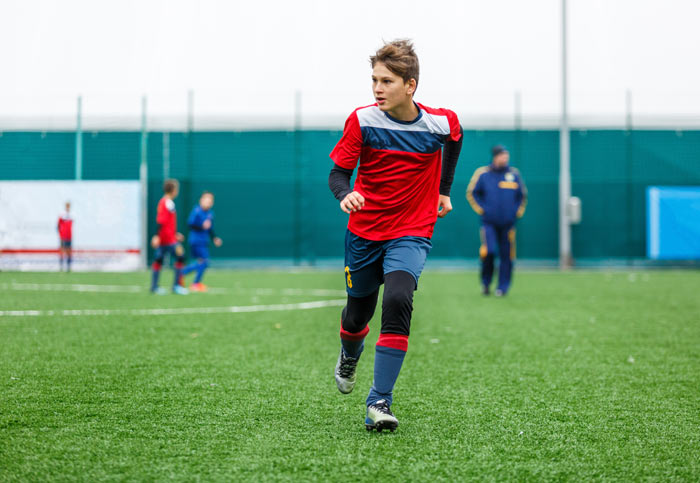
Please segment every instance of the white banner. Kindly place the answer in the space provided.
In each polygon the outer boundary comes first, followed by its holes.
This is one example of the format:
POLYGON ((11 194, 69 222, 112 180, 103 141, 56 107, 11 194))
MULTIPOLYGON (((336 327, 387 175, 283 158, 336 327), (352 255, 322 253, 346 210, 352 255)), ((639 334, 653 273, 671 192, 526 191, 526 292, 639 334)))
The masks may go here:
POLYGON ((126 271, 141 269, 142 214, 140 207, 140 186, 138 181, 0 181, 0 270, 26 270, 57 271, 59 267, 58 251, 59 241, 57 226, 59 217, 65 210, 65 202, 71 202, 70 214, 73 221, 73 269, 81 271, 126 271))

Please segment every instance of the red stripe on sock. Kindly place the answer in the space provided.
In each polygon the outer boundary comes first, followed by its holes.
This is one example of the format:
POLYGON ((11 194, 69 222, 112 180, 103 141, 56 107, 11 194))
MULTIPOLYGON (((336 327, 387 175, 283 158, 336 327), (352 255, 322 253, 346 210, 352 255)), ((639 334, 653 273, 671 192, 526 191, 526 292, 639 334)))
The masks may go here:
POLYGON ((176 262, 174 265, 175 268, 178 269, 182 269, 184 267, 184 263, 180 262, 176 262))
POLYGON ((352 333, 344 330, 341 322, 340 335, 341 339, 352 341, 361 341, 366 337, 369 332, 369 326, 365 326, 365 328, 361 331, 356 333, 352 333))
POLYGON ((152 266, 153 270, 160 271, 162 266, 160 263, 156 262, 154 262, 152 266))
POLYGON ((399 334, 387 334, 381 333, 376 344, 376 345, 400 350, 406 352, 408 345, 408 336, 399 334))

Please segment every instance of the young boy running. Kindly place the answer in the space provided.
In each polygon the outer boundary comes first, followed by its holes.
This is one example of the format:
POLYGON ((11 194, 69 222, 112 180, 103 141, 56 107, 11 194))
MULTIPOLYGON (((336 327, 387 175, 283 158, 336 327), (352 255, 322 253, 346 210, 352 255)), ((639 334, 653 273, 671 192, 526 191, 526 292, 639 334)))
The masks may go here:
POLYGON ((188 224, 190 231, 188 239, 190 247, 190 254, 197 259, 182 270, 183 277, 192 271, 196 271, 195 279, 190 287, 190 291, 203 292, 207 292, 207 287, 201 281, 205 271, 209 264, 209 241, 211 240, 217 248, 222 245, 222 240, 215 235, 213 223, 214 219, 214 214, 212 210, 214 203, 214 195, 210 192, 206 191, 200 197, 199 204, 194 207, 188 219, 188 224))
POLYGON ((164 182, 164 195, 158 203, 156 220, 158 227, 158 233, 152 238, 151 243, 155 250, 155 259, 152 266, 152 274, 151 293, 164 294, 168 292, 158 287, 160 273, 166 253, 171 257, 175 256, 176 260, 174 265, 175 273, 172 289, 173 293, 183 295, 188 293, 187 289, 181 286, 182 270, 184 263, 184 249, 181 244, 184 239, 183 235, 177 232, 177 220, 174 199, 179 195, 179 184, 177 180, 169 179, 164 182))
POLYGON ((355 385, 357 364, 364 347, 363 342, 369 331, 368 323, 374 312, 381 283, 385 285, 382 306, 381 330, 376 346, 373 384, 366 398, 366 430, 396 430, 398 421, 391 411, 392 393, 407 350, 414 291, 432 245, 430 240, 437 217, 443 217, 452 210, 450 191, 462 141, 462 131, 455 113, 446 109, 434 109, 412 101, 419 80, 419 61, 409 40, 398 40, 386 44, 371 57, 373 95, 377 103, 356 109, 346 121, 342 137, 330 155, 335 164, 329 176, 329 187, 340 203, 340 209, 350 215, 345 241, 345 279, 348 296, 346 305, 342 312, 340 332, 341 348, 335 371, 336 384, 341 393, 350 393, 355 385), (360 161, 354 188, 350 188, 350 177, 360 161))

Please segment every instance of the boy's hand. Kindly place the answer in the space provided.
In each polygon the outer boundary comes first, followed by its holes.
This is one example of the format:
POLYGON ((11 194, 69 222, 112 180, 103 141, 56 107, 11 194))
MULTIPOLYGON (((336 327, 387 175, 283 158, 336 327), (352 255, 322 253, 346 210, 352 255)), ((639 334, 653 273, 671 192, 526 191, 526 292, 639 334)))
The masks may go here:
POLYGON ((185 239, 184 235, 178 232, 177 234, 176 232, 176 240, 179 242, 183 242, 185 239))
POLYGON ((202 227, 204 230, 208 230, 211 226, 211 220, 207 219, 202 223, 202 227))
POLYGON ((157 249, 160 245, 160 239, 158 235, 154 235, 151 239, 151 244, 152 248, 157 249))
POLYGON ((440 195, 438 205, 438 217, 442 218, 448 214, 453 209, 451 203, 449 196, 440 195))
POLYGON ((216 236, 213 240, 213 242, 216 247, 220 247, 221 246, 223 242, 221 238, 217 237, 216 236))
POLYGON ((340 207, 342 211, 349 214, 353 212, 357 212, 363 208, 365 204, 365 198, 359 193, 354 191, 345 196, 345 197, 340 203, 340 207))

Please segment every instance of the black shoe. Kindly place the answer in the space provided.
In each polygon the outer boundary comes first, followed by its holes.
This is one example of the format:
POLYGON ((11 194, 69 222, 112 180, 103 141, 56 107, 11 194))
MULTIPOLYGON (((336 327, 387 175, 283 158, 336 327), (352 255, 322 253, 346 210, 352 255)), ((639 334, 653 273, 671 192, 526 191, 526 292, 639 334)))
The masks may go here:
POLYGON ((486 296, 490 295, 490 291, 489 286, 484 285, 482 288, 482 295, 486 296))

